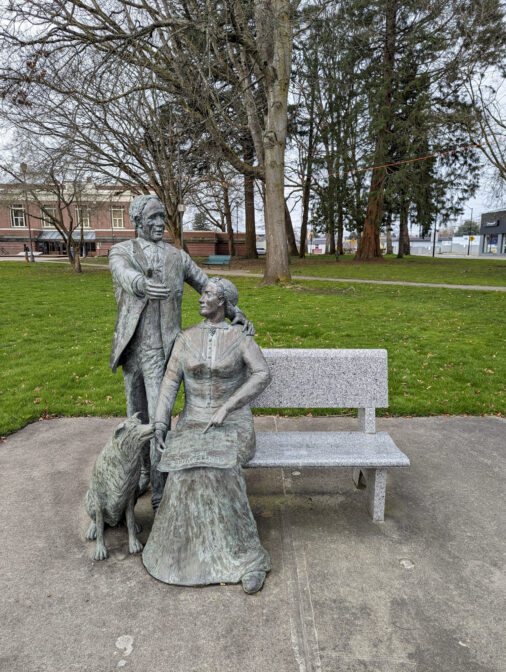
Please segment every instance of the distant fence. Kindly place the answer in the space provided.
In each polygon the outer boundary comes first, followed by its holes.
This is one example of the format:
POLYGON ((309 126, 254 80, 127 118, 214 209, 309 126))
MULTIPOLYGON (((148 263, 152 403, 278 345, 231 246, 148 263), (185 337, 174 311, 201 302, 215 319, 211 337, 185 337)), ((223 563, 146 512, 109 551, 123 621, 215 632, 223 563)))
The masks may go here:
MULTIPOLYGON (((453 243, 450 241, 438 241, 435 246, 434 252, 436 255, 447 254, 451 254, 468 255, 468 245, 461 243, 453 243)), ((433 252, 433 243, 429 241, 425 243, 411 242, 410 247, 410 251, 411 255, 431 256, 433 252)), ((479 256, 479 242, 470 244, 469 249, 469 256, 479 256)), ((393 242, 393 251, 395 255, 398 251, 398 242, 393 242)))

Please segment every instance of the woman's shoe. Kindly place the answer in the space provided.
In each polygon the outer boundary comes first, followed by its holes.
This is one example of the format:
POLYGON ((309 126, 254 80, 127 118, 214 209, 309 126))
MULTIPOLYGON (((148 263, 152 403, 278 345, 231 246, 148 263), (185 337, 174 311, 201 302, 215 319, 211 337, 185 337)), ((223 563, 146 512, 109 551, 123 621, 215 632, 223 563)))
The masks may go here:
POLYGON ((242 586, 244 591, 248 594, 252 594, 258 592, 263 586, 266 576, 266 572, 262 571, 254 571, 246 574, 242 577, 242 586))

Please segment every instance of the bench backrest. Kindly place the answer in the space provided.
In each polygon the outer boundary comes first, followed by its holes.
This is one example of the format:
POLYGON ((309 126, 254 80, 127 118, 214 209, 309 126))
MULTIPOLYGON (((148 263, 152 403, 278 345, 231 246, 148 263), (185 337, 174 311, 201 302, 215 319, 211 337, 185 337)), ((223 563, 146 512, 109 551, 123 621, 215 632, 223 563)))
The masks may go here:
POLYGON ((231 255, 209 255, 208 260, 210 262, 216 261, 217 262, 230 262, 231 258, 231 255))
POLYGON ((364 349, 262 349, 272 375, 272 382, 254 401, 252 405, 257 408, 349 408, 368 409, 374 414, 375 407, 388 407, 388 372, 387 351, 383 349, 368 350, 364 349))

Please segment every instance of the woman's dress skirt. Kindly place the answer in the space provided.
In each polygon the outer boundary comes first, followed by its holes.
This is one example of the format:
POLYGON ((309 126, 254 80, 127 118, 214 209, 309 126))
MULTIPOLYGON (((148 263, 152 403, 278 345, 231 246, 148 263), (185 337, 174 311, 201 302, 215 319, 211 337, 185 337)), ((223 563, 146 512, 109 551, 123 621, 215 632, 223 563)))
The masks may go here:
POLYGON ((271 567, 268 553, 260 544, 257 527, 250 508, 246 493, 246 488, 241 465, 226 469, 200 467, 168 472, 163 497, 149 538, 143 552, 143 563, 150 574, 161 581, 171 584, 191 586, 219 583, 238 583, 246 573, 254 571, 269 571, 271 567))

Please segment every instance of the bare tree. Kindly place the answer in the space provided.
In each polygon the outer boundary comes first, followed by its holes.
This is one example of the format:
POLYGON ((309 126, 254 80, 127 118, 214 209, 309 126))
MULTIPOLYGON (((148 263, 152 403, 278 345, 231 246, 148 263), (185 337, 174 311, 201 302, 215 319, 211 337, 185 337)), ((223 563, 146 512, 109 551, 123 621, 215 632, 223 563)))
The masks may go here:
POLYGON ((472 114, 465 119, 471 141, 479 145, 481 150, 490 164, 494 167, 501 182, 506 181, 506 85, 503 77, 505 73, 490 71, 477 76, 469 75, 467 79, 466 88, 471 104, 472 114))
MULTIPOLYGON (((45 86, 49 69, 73 68, 77 71, 82 65, 90 83, 100 82, 110 72, 128 72, 132 69, 147 72, 152 78, 152 97, 174 100, 192 122, 200 126, 234 169, 251 178, 262 178, 265 182, 265 213, 267 242, 267 261, 264 282, 269 283, 290 278, 285 231, 284 189, 284 160, 286 137, 287 101, 290 79, 292 36, 295 0, 256 0, 252 4, 237 0, 226 3, 191 4, 183 0, 171 0, 161 3, 109 1, 107 9, 101 7, 93 0, 28 0, 21 5, 9 5, 3 37, 10 50, 11 62, 3 70, 3 79, 20 83, 18 103, 29 100, 31 85, 45 86), (247 123, 258 163, 254 165, 244 157, 239 139, 247 123), (28 24, 32 25, 28 38, 21 29, 28 24), (33 64, 23 68, 19 76, 20 64, 33 64)), ((84 91, 66 88, 60 92, 81 100, 84 91)), ((104 105, 114 102, 115 93, 99 101, 104 105)), ((139 87, 137 81, 129 79, 132 95, 139 87)), ((92 97, 89 104, 98 102, 92 97)))
POLYGON ((207 221, 222 232, 227 234, 229 253, 232 257, 236 255, 236 251, 233 227, 233 209, 238 209, 241 201, 241 195, 239 186, 235 184, 237 175, 225 169, 219 162, 215 167, 216 179, 203 178, 199 192, 199 198, 194 200, 194 205, 201 214, 205 215, 207 221))

